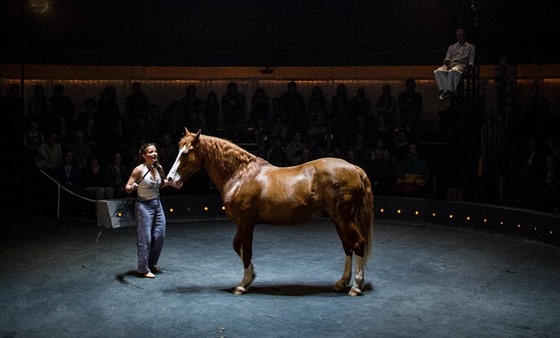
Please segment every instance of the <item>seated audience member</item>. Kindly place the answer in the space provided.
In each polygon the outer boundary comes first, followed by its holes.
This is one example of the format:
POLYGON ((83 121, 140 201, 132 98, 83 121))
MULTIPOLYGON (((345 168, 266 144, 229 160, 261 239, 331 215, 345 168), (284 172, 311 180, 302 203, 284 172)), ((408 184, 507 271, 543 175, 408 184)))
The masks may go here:
POLYGON ((353 163, 365 169, 369 165, 370 157, 370 150, 368 146, 365 142, 365 140, 362 134, 357 133, 354 140, 350 146, 349 150, 352 150, 354 158, 352 163, 353 163))
POLYGON ((307 126, 299 129, 306 129, 306 135, 310 137, 317 137, 322 138, 327 134, 328 130, 328 123, 327 116, 320 101, 314 100, 309 100, 307 119, 304 123, 307 126))
POLYGON ((475 46, 466 41, 466 34, 464 28, 457 28, 456 33, 457 43, 453 44, 448 47, 445 59, 443 65, 434 71, 435 80, 438 88, 443 93, 438 97, 442 100, 446 99, 451 95, 455 93, 463 73, 474 67, 475 53, 475 46))
POLYGON ((31 153, 36 154, 40 145, 41 145, 45 142, 43 134, 40 129, 39 124, 36 120, 32 120, 28 122, 27 127, 25 131, 24 138, 24 145, 31 153))
POLYGON ((396 166, 396 192, 400 195, 411 197, 416 197, 425 195, 429 176, 429 169, 426 161, 418 156, 416 143, 410 143, 408 147, 409 151, 407 156, 396 166))
POLYGON ((407 130, 416 129, 420 120, 422 109, 422 95, 416 91, 416 84, 415 79, 411 78, 406 80, 406 90, 400 93, 398 97, 397 103, 399 111, 399 121, 398 126, 407 130))
POLYGON ((86 126, 84 130, 83 129, 84 137, 84 142, 89 144, 92 148, 92 150, 96 150, 99 143, 100 134, 95 124, 95 120, 93 118, 89 118, 86 122, 86 126))
MULTIPOLYGON (((68 149, 64 151, 63 162, 56 166, 54 174, 54 178, 61 184, 61 186, 76 194, 81 195, 83 194, 83 183, 82 172, 73 163, 73 154, 71 150, 68 149)), ((66 214, 70 214, 81 210, 77 209, 81 206, 81 200, 75 196, 68 196, 68 200, 64 200, 61 204, 62 212, 66 214)))
POLYGON ((283 167, 288 165, 288 159, 286 155, 286 150, 284 146, 280 137, 275 137, 273 145, 269 150, 267 154, 267 161, 271 164, 278 166, 283 167))
POLYGON ((350 129, 354 121, 351 115, 350 104, 350 100, 348 97, 347 87, 343 84, 339 84, 336 89, 336 93, 331 99, 330 122, 333 135, 342 142, 347 142, 351 136, 352 133, 350 129))
POLYGON ((377 141, 375 148, 370 153, 371 157, 369 165, 366 169, 369 177, 372 183, 372 186, 375 194, 380 195, 389 195, 395 183, 395 170, 391 154, 387 149, 383 141, 377 141))
POLYGON ((79 169, 73 163, 73 155, 72 151, 68 149, 64 151, 63 162, 58 164, 55 169, 55 179, 64 187, 71 191, 76 193, 80 193, 82 188, 82 175, 79 169))
POLYGON ((33 87, 33 93, 28 102, 27 109, 27 119, 31 121, 37 121, 41 125, 45 125, 45 120, 50 112, 50 104, 49 100, 46 95, 44 87, 42 84, 38 84, 33 87))
POLYGON ((308 147, 309 157, 307 160, 308 161, 317 159, 322 158, 325 156, 326 152, 321 143, 319 139, 313 137, 309 139, 308 147))
POLYGON ((62 163, 62 147, 60 143, 58 143, 56 133, 52 132, 47 133, 46 142, 38 147, 36 162, 38 168, 44 171, 50 175, 54 175, 55 168, 58 164, 62 163))
POLYGON ((384 113, 379 113, 376 118, 376 121, 373 132, 374 136, 373 137, 376 141, 379 140, 383 141, 386 147, 391 147, 394 141, 394 137, 393 133, 394 131, 393 126, 387 124, 384 113))
POLYGON ((74 131, 74 137, 72 141, 68 146, 68 149, 72 151, 74 160, 74 164, 77 168, 81 170, 85 170, 89 164, 89 161, 92 156, 93 152, 92 148, 90 144, 85 142, 85 136, 83 132, 79 130, 74 131))
POLYGON ((284 118, 282 115, 277 115, 275 118, 275 123, 272 125, 270 135, 271 139, 274 140, 278 137, 281 141, 283 145, 286 143, 288 139, 288 135, 290 130, 289 126, 285 123, 284 118))
POLYGON ((297 153, 297 156, 298 160, 297 164, 302 164, 307 162, 311 160, 311 155, 309 147, 305 147, 302 151, 297 153))
POLYGON ((91 119, 95 120, 97 112, 97 104, 94 98, 89 98, 87 99, 86 99, 83 105, 85 110, 81 112, 80 113, 78 117, 78 125, 77 129, 84 131, 86 130, 88 120, 91 119))
POLYGON ((409 150, 410 140, 409 136, 404 129, 398 129, 395 134, 394 139, 391 145, 390 151, 394 156, 394 160, 397 166, 409 153, 410 149, 409 150))
POLYGON ((279 105, 278 109, 283 112, 284 122, 293 130, 301 132, 305 132, 305 121, 306 103, 304 97, 298 90, 298 84, 294 81, 292 81, 287 84, 285 92, 281 96, 279 100, 279 105))
POLYGON ((230 137, 234 137, 238 135, 238 130, 242 125, 245 119, 246 105, 246 97, 238 90, 238 86, 236 82, 229 82, 226 93, 222 96, 221 103, 221 111, 223 115, 224 125, 228 130, 228 134, 230 137))
POLYGON ((254 126, 265 126, 269 119, 268 115, 270 111, 270 100, 263 88, 257 87, 252 98, 251 103, 250 117, 251 121, 254 126))
POLYGON ((106 175, 108 184, 114 189, 114 197, 117 198, 125 197, 126 193, 124 187, 126 182, 127 182, 129 171, 128 167, 122 162, 122 156, 120 152, 114 154, 112 163, 108 164, 106 168, 106 175))
MULTIPOLYGON (((75 123, 77 123, 77 117, 75 107, 72 98, 65 94, 65 87, 59 84, 55 86, 52 97, 50 96, 49 100, 51 111, 51 121, 55 124, 60 123, 58 122, 63 118, 68 128, 73 128, 75 123)), ((60 143, 64 140, 59 139, 60 143)))
POLYGON ((292 166, 299 164, 301 154, 304 148, 306 148, 306 144, 301 140, 301 133, 297 132, 293 134, 292 139, 286 146, 286 153, 288 161, 288 165, 292 166))
POLYGON ((378 115, 384 115, 385 123, 392 129, 396 126, 397 114, 397 100, 392 94, 391 86, 387 84, 383 85, 381 93, 377 100, 376 110, 378 115))
POLYGON ((188 85, 186 93, 181 102, 183 111, 183 116, 186 120, 185 119, 185 123, 190 130, 196 130, 203 129, 205 125, 204 114, 204 101, 198 97, 196 85, 192 85, 188 85))
POLYGON ((86 197, 98 200, 107 199, 112 199, 114 196, 114 189, 108 184, 106 176, 104 171, 96 157, 92 157, 89 161, 89 166, 85 169, 83 177, 84 179, 84 191, 86 197))
POLYGON ((329 125, 329 117, 327 109, 327 101, 320 86, 314 86, 308 99, 307 104, 307 111, 305 125, 301 127, 306 129, 306 134, 312 137, 324 135, 328 133, 329 125))
POLYGON ((370 116, 371 112, 371 104, 370 100, 366 98, 365 91, 363 87, 357 89, 355 96, 351 98, 350 103, 350 108, 352 117, 355 118, 361 117, 366 118, 370 116))

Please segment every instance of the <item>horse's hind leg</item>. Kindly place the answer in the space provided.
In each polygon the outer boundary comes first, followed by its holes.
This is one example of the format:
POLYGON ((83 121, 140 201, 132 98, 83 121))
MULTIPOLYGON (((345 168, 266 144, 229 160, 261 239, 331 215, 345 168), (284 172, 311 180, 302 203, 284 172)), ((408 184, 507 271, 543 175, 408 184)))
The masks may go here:
POLYGON ((333 288, 337 291, 343 291, 350 282, 351 278, 352 268, 352 255, 345 255, 345 260, 343 274, 339 281, 338 280, 333 288))
POLYGON ((364 271, 364 261, 363 257, 356 255, 356 264, 355 281, 348 294, 351 296, 356 296, 361 295, 365 284, 364 271))
POLYGON ((345 256, 344 268, 342 276, 336 283, 334 287, 335 291, 343 291, 346 287, 350 283, 352 275, 352 248, 346 235, 339 224, 335 221, 336 230, 339 237, 342 243, 345 256))
POLYGON ((246 231, 240 232, 239 228, 234 238, 233 243, 234 249, 241 259, 243 263, 244 269, 244 276, 240 283, 236 287, 233 294, 239 295, 243 294, 247 292, 248 288, 253 281, 256 275, 251 261, 252 257, 253 226, 250 231, 246 231))
POLYGON ((352 222, 345 228, 339 225, 344 224, 344 220, 335 221, 337 232, 342 242, 343 248, 346 255, 344 270, 342 277, 335 285, 334 289, 341 292, 350 282, 352 274, 352 257, 355 253, 356 259, 356 270, 355 281, 349 293, 350 296, 361 295, 364 285, 364 261, 363 259, 365 242, 363 238, 360 234, 354 223, 352 222))

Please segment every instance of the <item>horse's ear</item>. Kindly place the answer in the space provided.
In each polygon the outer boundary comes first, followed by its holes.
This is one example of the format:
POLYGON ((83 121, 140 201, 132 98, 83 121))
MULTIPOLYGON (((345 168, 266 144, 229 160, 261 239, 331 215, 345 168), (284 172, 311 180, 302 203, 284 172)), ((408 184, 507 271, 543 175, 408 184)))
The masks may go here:
POLYGON ((201 129, 199 129, 199 130, 196 134, 192 142, 194 143, 197 142, 200 137, 201 133, 201 129))
POLYGON ((185 134, 186 136, 189 132, 186 126, 185 127, 185 134))

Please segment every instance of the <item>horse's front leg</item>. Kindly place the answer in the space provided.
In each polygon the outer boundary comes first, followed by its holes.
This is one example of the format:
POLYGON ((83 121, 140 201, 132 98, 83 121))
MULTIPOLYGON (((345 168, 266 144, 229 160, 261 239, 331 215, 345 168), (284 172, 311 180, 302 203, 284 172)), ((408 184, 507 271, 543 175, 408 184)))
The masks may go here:
POLYGON ((235 287, 234 294, 239 295, 246 293, 250 285, 253 281, 256 276, 252 263, 248 267, 244 268, 244 276, 241 282, 235 287))
POLYGON ((345 260, 343 274, 339 281, 338 280, 334 287, 335 291, 340 291, 344 290, 349 283, 350 283, 352 270, 352 254, 345 256, 345 260))
POLYGON ((246 293, 250 285, 253 281, 256 275, 252 263, 252 252, 253 230, 253 226, 241 230, 242 227, 238 226, 238 230, 233 241, 234 249, 237 253, 241 259, 243 264, 244 270, 244 275, 242 280, 236 287, 233 294, 240 295, 246 293))

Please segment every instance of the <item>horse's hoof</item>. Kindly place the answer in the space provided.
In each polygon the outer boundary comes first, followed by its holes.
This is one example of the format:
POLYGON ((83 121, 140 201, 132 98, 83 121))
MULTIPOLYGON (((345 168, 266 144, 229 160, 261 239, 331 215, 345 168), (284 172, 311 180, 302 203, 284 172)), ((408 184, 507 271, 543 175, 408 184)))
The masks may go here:
POLYGON ((337 283, 333 288, 335 291, 340 292, 344 290, 345 286, 342 286, 337 283))
POLYGON ((237 286, 239 287, 236 287, 233 293, 236 295, 241 295, 245 293, 246 293, 247 290, 243 287, 237 286))
POLYGON ((338 292, 343 291, 346 287, 349 284, 345 281, 339 281, 334 285, 333 289, 338 292))
POLYGON ((349 292, 348 295, 354 297, 354 296, 358 296, 362 294, 362 291, 358 288, 354 286, 353 286, 349 292))

